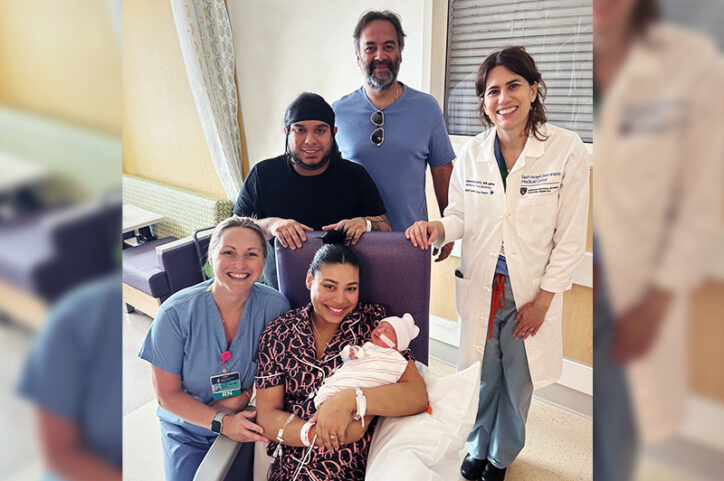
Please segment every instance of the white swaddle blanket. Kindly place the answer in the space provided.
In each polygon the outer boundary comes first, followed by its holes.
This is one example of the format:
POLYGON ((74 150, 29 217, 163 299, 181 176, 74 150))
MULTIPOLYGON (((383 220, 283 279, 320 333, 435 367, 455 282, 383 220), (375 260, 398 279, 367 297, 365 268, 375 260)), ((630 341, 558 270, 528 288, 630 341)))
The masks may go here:
POLYGON ((367 341, 362 347, 356 346, 347 346, 340 355, 346 360, 350 348, 355 350, 355 354, 358 359, 349 359, 328 378, 327 378, 319 389, 314 399, 314 403, 317 408, 331 396, 345 389, 353 389, 357 387, 374 387, 382 385, 396 383, 400 378, 406 369, 408 362, 399 352, 392 348, 381 347, 367 341))

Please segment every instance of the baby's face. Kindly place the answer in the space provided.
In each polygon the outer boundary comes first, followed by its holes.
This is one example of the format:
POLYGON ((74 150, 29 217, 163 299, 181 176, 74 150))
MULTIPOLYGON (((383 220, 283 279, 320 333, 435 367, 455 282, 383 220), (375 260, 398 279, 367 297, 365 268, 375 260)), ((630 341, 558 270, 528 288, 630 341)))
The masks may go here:
POLYGON ((376 345, 382 347, 393 348, 397 349, 397 338, 396 333, 392 325, 387 322, 382 322, 371 332, 371 342, 376 345), (385 337, 394 344, 391 346, 384 341, 385 337))

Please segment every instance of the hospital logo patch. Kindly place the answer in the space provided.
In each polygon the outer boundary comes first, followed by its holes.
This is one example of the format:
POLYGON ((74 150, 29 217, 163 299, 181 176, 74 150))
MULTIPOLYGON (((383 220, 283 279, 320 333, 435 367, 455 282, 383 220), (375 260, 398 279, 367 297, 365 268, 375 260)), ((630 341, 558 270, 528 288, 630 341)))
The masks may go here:
POLYGON ((557 172, 548 172, 522 175, 520 182, 521 186, 520 191, 521 196, 528 195, 529 197, 553 192, 559 189, 561 181, 561 172, 555 171, 557 172))

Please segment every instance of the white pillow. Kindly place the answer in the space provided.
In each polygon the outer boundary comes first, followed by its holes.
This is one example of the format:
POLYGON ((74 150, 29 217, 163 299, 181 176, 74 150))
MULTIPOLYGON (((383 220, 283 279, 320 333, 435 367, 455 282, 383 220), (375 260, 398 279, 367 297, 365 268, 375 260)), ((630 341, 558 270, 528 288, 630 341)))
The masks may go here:
POLYGON ((480 365, 479 361, 464 370, 447 376, 439 376, 431 372, 428 367, 418 362, 417 366, 425 381, 429 402, 432 408, 432 414, 425 412, 413 416, 380 418, 371 444, 365 478, 374 481, 384 480, 407 481, 446 481, 458 479, 461 460, 460 453, 475 421, 479 397, 480 365))

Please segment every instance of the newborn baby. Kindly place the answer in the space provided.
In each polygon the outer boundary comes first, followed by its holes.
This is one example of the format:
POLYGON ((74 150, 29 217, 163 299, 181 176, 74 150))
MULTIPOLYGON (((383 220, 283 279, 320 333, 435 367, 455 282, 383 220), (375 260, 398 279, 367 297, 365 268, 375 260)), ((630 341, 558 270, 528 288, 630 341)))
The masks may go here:
POLYGON ((408 362, 400 353, 408 348, 410 341, 417 337, 419 330, 410 314, 406 313, 401 317, 389 317, 382 320, 376 328, 372 331, 370 341, 361 346, 348 345, 343 348, 340 355, 345 362, 320 387, 313 401, 317 409, 327 399, 341 390, 368 387, 374 387, 386 384, 396 383, 400 378, 406 369, 408 362))

